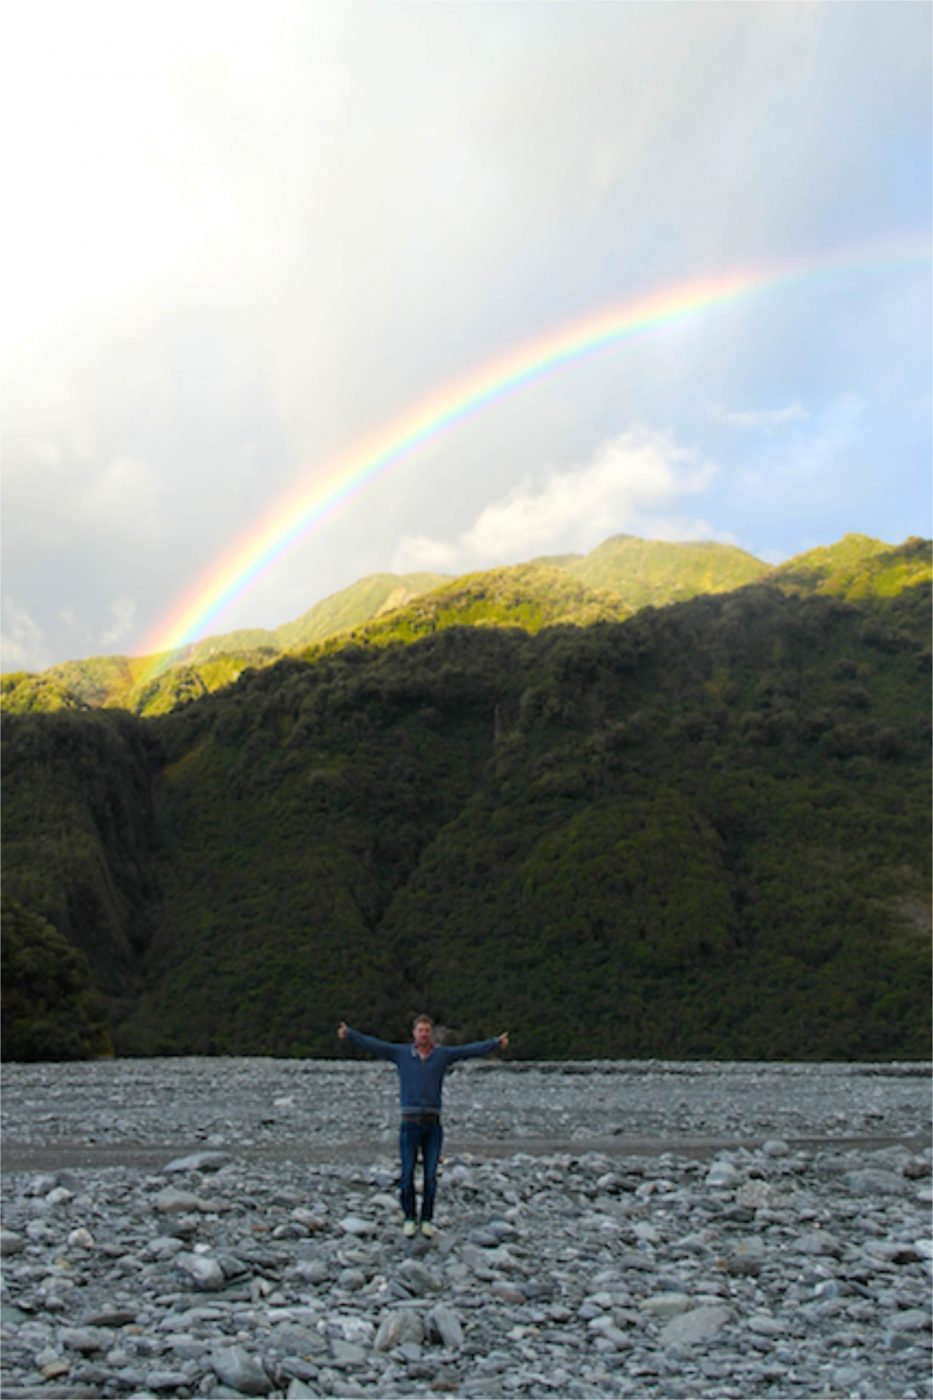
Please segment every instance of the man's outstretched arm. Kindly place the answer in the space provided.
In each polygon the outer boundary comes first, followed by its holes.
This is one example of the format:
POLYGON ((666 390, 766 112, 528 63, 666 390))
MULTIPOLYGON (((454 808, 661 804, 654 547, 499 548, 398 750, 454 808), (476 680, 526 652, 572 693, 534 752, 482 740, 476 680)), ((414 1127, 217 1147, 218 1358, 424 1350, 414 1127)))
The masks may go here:
POLYGON ((469 1043, 464 1045, 447 1048, 447 1058, 449 1063, 454 1063, 469 1058, 481 1056, 489 1053, 495 1049, 504 1049, 508 1047, 509 1041, 509 1032, 504 1032, 487 1040, 469 1043))
POLYGON ((405 1047, 391 1043, 363 1033, 351 1028, 345 1021, 341 1021, 338 1026, 337 1033, 341 1040, 348 1039, 374 1056, 392 1061, 396 1061, 400 1050, 405 1047))

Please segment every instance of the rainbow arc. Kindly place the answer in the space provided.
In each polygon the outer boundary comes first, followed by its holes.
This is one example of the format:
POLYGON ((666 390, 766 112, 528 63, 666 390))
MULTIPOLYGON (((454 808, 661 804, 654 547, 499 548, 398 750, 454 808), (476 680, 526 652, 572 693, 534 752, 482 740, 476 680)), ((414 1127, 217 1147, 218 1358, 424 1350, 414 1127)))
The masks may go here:
POLYGON ((832 273, 848 275, 894 264, 930 260, 929 240, 913 238, 878 249, 856 249, 765 268, 732 270, 726 275, 686 282, 561 325, 486 362, 436 390, 430 396, 311 474, 276 503, 262 522, 240 538, 209 567, 160 622, 141 652, 153 657, 145 681, 169 664, 173 655, 209 630, 223 613, 304 536, 321 525, 419 446, 454 427, 460 420, 531 381, 603 348, 748 297, 832 273))

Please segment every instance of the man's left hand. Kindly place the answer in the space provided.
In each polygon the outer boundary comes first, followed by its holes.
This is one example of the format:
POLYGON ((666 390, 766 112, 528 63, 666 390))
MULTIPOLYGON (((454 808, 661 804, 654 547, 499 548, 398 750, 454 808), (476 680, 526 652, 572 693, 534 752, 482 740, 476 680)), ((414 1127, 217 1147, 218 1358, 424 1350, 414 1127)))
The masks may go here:
POLYGON ((499 1047, 502 1051, 507 1048, 509 1044, 509 1036, 508 1031, 500 1034, 498 1038, 499 1047))

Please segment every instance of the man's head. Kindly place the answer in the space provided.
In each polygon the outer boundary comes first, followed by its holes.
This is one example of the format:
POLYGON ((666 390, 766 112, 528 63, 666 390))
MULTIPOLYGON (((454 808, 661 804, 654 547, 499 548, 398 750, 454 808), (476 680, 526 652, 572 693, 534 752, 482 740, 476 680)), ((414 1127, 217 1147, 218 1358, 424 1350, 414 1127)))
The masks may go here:
POLYGON ((412 1030, 415 1046, 420 1049, 429 1047, 433 1042, 433 1031, 434 1027, 432 1019, 424 1013, 415 1018, 412 1030))

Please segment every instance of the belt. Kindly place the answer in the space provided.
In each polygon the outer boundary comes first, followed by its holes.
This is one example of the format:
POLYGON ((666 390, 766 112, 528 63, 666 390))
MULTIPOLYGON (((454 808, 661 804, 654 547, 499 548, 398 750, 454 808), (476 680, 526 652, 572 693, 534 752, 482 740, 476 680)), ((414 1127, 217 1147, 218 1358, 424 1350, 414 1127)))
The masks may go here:
POLYGON ((424 1126, 439 1123, 440 1119, 440 1110, 403 1110, 401 1115, 403 1123, 415 1123, 424 1126))

